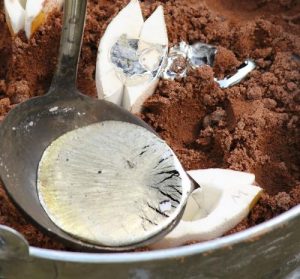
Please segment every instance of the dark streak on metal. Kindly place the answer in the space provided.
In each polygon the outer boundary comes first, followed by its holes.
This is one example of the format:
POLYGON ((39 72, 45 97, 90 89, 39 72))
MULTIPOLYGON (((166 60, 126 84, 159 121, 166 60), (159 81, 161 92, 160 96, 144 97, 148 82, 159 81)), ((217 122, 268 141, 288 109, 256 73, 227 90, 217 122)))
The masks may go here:
POLYGON ((130 169, 131 167, 131 169, 135 167, 134 163, 130 162, 132 161, 126 160, 126 161, 128 165, 130 169))
MULTIPOLYGON (((169 166, 164 166, 160 168, 161 170, 166 169, 170 169, 171 168, 172 170, 173 166, 171 165, 167 165, 169 166)), ((157 167, 156 165, 155 169, 157 167)))
POLYGON ((172 174, 172 176, 177 176, 178 178, 180 174, 179 173, 177 170, 172 170, 168 171, 164 171, 157 173, 157 175, 164 174, 172 174))
POLYGON ((147 221, 151 224, 157 226, 158 224, 148 218, 141 216, 140 216, 143 221, 147 221))
POLYGON ((161 204, 165 203, 170 201, 167 199, 162 201, 159 203, 161 204))
POLYGON ((143 151, 138 155, 141 156, 148 150, 145 150, 143 151))
POLYGON ((158 167, 162 162, 166 160, 172 156, 172 154, 171 154, 165 158, 160 159, 158 163, 154 168, 154 169, 158 167))
POLYGON ((161 215, 165 217, 169 217, 169 215, 168 215, 156 208, 152 206, 147 202, 148 207, 155 211, 161 215))
POLYGON ((182 192, 177 189, 175 185, 166 185, 166 187, 170 187, 171 188, 179 194, 182 195, 182 192))
POLYGON ((173 201, 179 204, 180 202, 176 199, 172 197, 172 196, 167 193, 163 192, 162 190, 158 189, 161 194, 167 197, 173 201))
MULTIPOLYGON (((165 178, 161 181, 157 184, 163 183, 163 182, 172 178, 175 176, 178 177, 177 175, 173 173, 174 174, 172 174, 169 176, 165 178)), ((167 172, 166 171, 166 173, 167 173, 167 172)))
POLYGON ((158 167, 165 159, 166 158, 161 158, 163 159, 160 159, 158 163, 154 168, 154 169, 158 167))
POLYGON ((142 221, 141 225, 144 231, 146 231, 146 228, 144 222, 144 217, 140 216, 139 216, 142 220, 142 221))

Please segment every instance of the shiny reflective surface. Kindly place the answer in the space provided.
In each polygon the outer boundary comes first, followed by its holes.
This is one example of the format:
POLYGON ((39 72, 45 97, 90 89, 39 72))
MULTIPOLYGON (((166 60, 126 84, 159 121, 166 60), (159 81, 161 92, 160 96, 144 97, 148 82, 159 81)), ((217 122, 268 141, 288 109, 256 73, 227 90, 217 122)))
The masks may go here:
MULTIPOLYGON (((90 278, 137 278, 225 278, 232 279, 233 275, 238 278, 252 279, 254 273, 257 278, 291 279, 288 275, 294 271, 296 272, 300 264, 300 253, 299 249, 300 241, 300 205, 285 213, 259 225, 236 234, 205 242, 177 248, 158 251, 126 253, 85 253, 58 251, 29 247, 25 242, 26 250, 21 249, 21 253, 13 254, 0 258, 1 262, 0 275, 4 277, 22 279, 26 277, 31 278, 76 278, 81 279, 83 273, 90 278)), ((4 236, 0 232, 0 239, 4 242, 11 239, 9 233, 4 236)), ((14 246, 25 244, 21 242, 14 242, 14 246)), ((13 247, 8 246, 7 250, 13 251, 13 247)))
MULTIPOLYGON (((37 193, 36 185, 38 165, 44 151, 51 142, 67 132, 90 124, 107 120, 121 121, 135 124, 153 132, 147 124, 127 111, 111 103, 101 100, 95 100, 81 94, 75 86, 78 58, 80 52, 87 1, 71 0, 66 0, 64 10, 64 22, 57 70, 48 93, 44 96, 32 99, 19 105, 11 111, 0 126, 0 176, 9 195, 17 206, 38 226, 46 233, 59 238, 70 246, 80 249, 121 250, 133 249, 137 246, 147 244, 147 241, 120 247, 108 247, 86 243, 64 232, 51 221, 41 205, 37 193)), ((171 219, 159 234, 153 235, 149 241, 154 241, 156 237, 160 237, 164 235, 177 224, 178 220, 171 219)), ((183 212, 178 212, 178 219, 183 212)))

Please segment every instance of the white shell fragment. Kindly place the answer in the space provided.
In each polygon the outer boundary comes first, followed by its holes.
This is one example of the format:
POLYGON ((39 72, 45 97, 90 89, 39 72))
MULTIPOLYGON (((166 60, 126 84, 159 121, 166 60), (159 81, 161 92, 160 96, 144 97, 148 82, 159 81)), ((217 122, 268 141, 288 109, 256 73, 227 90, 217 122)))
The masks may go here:
POLYGON ((60 9, 63 3, 63 0, 9 0, 5 0, 4 5, 7 23, 13 35, 17 34, 19 31, 24 29, 26 34, 27 38, 30 38, 34 32, 38 29, 39 26, 43 24, 48 14, 56 8, 60 9))
POLYGON ((40 17, 42 21, 43 20, 42 17, 44 17, 44 13, 43 8, 45 0, 27 0, 26 6, 25 25, 25 31, 27 38, 30 38, 31 35, 36 27, 34 26, 39 24, 35 24, 35 20, 39 20, 38 17, 40 17))
POLYGON ((114 121, 105 121, 74 130, 63 135, 53 142, 45 151, 39 165, 37 187, 40 201, 51 220, 61 229, 77 238, 97 245, 118 247, 132 245, 154 237, 173 222, 184 207, 191 188, 191 183, 175 155, 165 142, 144 128, 130 123, 114 121))
POLYGON ((123 34, 133 39, 138 39, 142 26, 144 22, 140 7, 138 0, 132 0, 125 8, 121 10, 117 16, 111 21, 100 41, 98 51, 96 69, 96 85, 99 99, 105 99, 118 105, 122 105, 123 92, 124 86, 122 80, 120 80, 113 64, 110 59, 110 52, 112 47, 123 34))
POLYGON ((4 0, 4 6, 6 18, 7 23, 12 34, 17 34, 20 30, 24 29, 25 19, 25 12, 24 5, 23 7, 21 1, 17 0, 4 0))
POLYGON ((168 44, 168 39, 167 30, 164 17, 164 11, 162 6, 158 6, 157 8, 152 14, 145 22, 142 28, 139 38, 140 39, 139 44, 139 50, 141 51, 147 48, 147 44, 162 45, 167 46, 168 44))
POLYGON ((260 187, 253 185, 255 178, 253 174, 230 170, 220 169, 205 169, 201 170, 187 171, 192 178, 200 187, 193 191, 189 197, 185 211, 181 221, 172 231, 161 240, 151 245, 151 248, 158 249, 178 246, 183 245, 189 242, 210 240, 221 236, 228 231, 233 228, 247 216, 250 210, 257 201, 262 191, 260 187))
POLYGON ((134 113, 139 112, 143 103, 149 96, 153 94, 158 82, 160 74, 164 65, 168 47, 168 39, 166 26, 164 18, 163 7, 159 6, 148 19, 144 22, 140 5, 138 0, 132 0, 111 22, 108 26, 100 42, 98 52, 96 70, 96 82, 98 97, 112 102, 129 110, 134 113))
POLYGON ((252 185, 255 181, 255 175, 251 173, 236 171, 228 169, 202 169, 198 170, 192 170, 187 172, 192 178, 195 181, 200 185, 200 187, 207 185, 211 185, 214 187, 233 187, 243 185, 252 185))

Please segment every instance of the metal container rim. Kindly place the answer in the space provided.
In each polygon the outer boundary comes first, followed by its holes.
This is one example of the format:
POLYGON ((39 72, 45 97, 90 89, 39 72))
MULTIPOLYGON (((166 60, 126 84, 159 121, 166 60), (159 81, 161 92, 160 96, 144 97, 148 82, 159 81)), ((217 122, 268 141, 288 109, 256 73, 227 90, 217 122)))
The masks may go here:
POLYGON ((36 258, 57 261, 62 261, 82 263, 100 263, 105 264, 128 263, 164 260, 189 256, 206 252, 208 253, 218 249, 231 249, 236 244, 243 242, 251 242, 262 236, 287 225, 292 220, 300 217, 300 205, 298 205, 282 214, 258 225, 237 233, 212 240, 185 246, 160 250, 136 252, 110 253, 97 253, 75 252, 61 251, 34 247, 30 246, 29 251, 30 256, 36 258))

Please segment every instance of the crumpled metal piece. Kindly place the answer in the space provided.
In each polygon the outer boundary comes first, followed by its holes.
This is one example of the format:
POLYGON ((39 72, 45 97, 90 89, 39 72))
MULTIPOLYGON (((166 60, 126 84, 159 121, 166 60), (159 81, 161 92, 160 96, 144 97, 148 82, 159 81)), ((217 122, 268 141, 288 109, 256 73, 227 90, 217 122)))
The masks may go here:
MULTIPOLYGON (((167 79, 173 80, 176 78, 182 78, 187 76, 189 70, 198 68, 202 66, 207 65, 213 67, 215 57, 217 52, 217 48, 215 46, 198 42, 192 45, 189 45, 185 42, 181 42, 180 44, 175 46, 170 49, 166 65, 162 74, 162 78, 167 79)), ((214 79, 219 84, 221 88, 227 88, 236 84, 242 81, 256 66, 253 60, 248 59, 240 66, 237 72, 233 75, 222 80, 214 79)))
POLYGON ((248 59, 240 66, 237 72, 233 75, 222 80, 219 80, 215 79, 215 81, 219 84, 221 88, 227 88, 231 86, 235 85, 242 81, 251 71, 255 69, 256 65, 254 61, 249 59, 248 59))
POLYGON ((119 77, 125 84, 129 85, 133 85, 141 83, 146 80, 150 80, 156 77, 158 73, 162 66, 164 55, 167 51, 166 46, 164 46, 153 44, 149 44, 149 47, 141 51, 139 49, 139 39, 129 39, 126 35, 122 35, 118 40, 112 47, 110 53, 111 62, 113 63, 116 68, 117 73, 119 77), (150 62, 148 57, 152 60, 150 62))
POLYGON ((200 43, 196 43, 188 47, 188 53, 187 53, 190 66, 193 68, 202 67, 200 66, 206 65, 213 66, 216 53, 217 53, 217 48, 214 46, 208 44, 200 43))
MULTIPOLYGON (((163 54, 166 50, 162 46, 152 45, 141 53, 138 49, 139 39, 128 39, 124 34, 114 45, 111 50, 111 61, 116 66, 119 77, 127 84, 137 84, 146 80, 150 80, 159 75, 164 79, 174 80, 176 78, 183 78, 187 76, 189 70, 198 68, 207 65, 213 67, 214 62, 217 51, 217 47, 208 44, 200 43, 200 42, 190 45, 183 41, 178 45, 173 46, 169 51, 166 61, 163 58, 163 54), (155 61, 145 63, 145 54, 150 52, 153 52, 155 61)), ((241 82, 256 66, 253 60, 249 59, 242 64, 234 75, 225 78, 221 80, 214 78, 221 88, 227 88, 241 82)))
POLYGON ((194 69, 200 67, 204 65, 208 65, 213 66, 215 56, 217 52, 217 48, 214 46, 202 43, 196 43, 192 45, 189 45, 185 42, 181 42, 180 44, 175 46, 170 49, 169 54, 167 61, 167 64, 163 73, 162 77, 166 79, 172 79, 186 77, 187 73, 189 69, 194 69))
POLYGON ((189 46, 185 42, 181 42, 180 44, 170 48, 168 57, 167 58, 167 62, 164 70, 162 74, 162 78, 167 79, 172 79, 186 77, 188 66, 187 54, 189 46))
POLYGON ((137 39, 128 39, 126 35, 122 35, 119 39, 113 46, 110 53, 111 57, 111 61, 117 68, 122 69, 123 72, 125 76, 129 76, 129 77, 135 74, 142 74, 146 72, 147 70, 141 65, 139 61, 138 48, 138 44, 139 40, 137 39))

